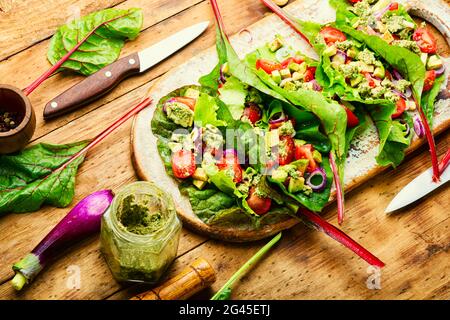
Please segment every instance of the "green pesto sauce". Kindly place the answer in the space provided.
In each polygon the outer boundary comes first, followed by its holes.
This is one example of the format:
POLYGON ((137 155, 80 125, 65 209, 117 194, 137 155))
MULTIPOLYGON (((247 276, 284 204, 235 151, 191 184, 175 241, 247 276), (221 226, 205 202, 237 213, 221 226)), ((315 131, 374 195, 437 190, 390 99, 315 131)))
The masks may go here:
POLYGON ((124 198, 119 211, 118 220, 121 226, 122 227, 129 232, 139 235, 145 235, 150 234, 157 230, 161 229, 164 223, 164 217, 161 215, 160 210, 154 203, 144 199, 138 202, 134 195, 129 195, 124 198))

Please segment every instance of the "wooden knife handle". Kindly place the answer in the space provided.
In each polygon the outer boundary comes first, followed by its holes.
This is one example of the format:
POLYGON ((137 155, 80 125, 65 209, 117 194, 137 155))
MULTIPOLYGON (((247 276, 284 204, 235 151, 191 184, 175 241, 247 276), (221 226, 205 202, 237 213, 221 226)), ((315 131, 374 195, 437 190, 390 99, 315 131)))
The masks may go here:
POLYGON ((44 110, 44 118, 46 119, 53 118, 78 108, 100 97, 108 92, 120 83, 123 79, 140 71, 140 61, 137 53, 135 53, 120 59, 89 76, 47 103, 44 110))
POLYGON ((187 299, 196 293, 208 287, 215 282, 216 278, 215 271, 211 265, 203 258, 199 258, 190 265, 181 271, 179 274, 168 280, 160 286, 151 290, 138 295, 129 300, 183 300, 187 299))

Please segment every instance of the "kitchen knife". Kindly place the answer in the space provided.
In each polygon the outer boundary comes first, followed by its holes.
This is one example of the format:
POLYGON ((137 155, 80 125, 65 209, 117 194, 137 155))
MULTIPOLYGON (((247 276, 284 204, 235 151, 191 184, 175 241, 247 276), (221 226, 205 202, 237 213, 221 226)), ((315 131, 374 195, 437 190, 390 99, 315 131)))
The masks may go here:
POLYGON ((55 117, 73 110, 94 100, 105 94, 111 90, 127 77, 133 75, 143 72, 150 68, 171 55, 192 41, 204 32, 210 23, 205 21, 182 30, 159 42, 141 51, 122 58, 91 75, 53 99, 45 106, 44 113, 44 118, 47 119, 55 117))
POLYGON ((413 180, 398 193, 391 202, 386 209, 385 212, 386 214, 404 207, 414 202, 419 199, 448 182, 450 179, 450 170, 445 168, 449 162, 450 151, 448 151, 443 160, 440 168, 442 173, 441 177, 439 182, 433 182, 433 172, 431 168, 421 174, 413 180))

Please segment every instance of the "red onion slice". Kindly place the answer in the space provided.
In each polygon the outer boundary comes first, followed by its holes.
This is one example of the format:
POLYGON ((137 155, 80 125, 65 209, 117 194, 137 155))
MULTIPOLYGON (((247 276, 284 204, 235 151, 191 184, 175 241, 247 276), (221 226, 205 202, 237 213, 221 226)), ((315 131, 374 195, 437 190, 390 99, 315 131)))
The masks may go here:
POLYGON ((408 137, 411 131, 411 129, 407 121, 403 119, 399 119, 401 120, 397 120, 402 124, 405 125, 406 128, 405 137, 408 137))
POLYGON ((162 109, 164 113, 167 113, 167 104, 172 103, 176 101, 174 98, 170 98, 170 99, 166 101, 163 105, 162 109))
POLYGON ((225 64, 221 66, 220 71, 220 75, 219 79, 218 79, 220 83, 225 84, 226 80, 225 76, 224 75, 224 68, 225 64))
POLYGON ((402 80, 403 78, 401 74, 395 69, 394 68, 392 73, 395 79, 398 80, 402 80))
POLYGON ((319 84, 316 79, 314 79, 308 82, 308 83, 312 84, 314 92, 315 91, 322 91, 322 87, 319 84))
POLYGON ((397 95, 404 99, 407 99, 406 95, 399 91, 395 89, 392 89, 393 92, 397 95))
POLYGON ((442 76, 440 75, 444 74, 445 70, 445 66, 443 66, 440 68, 435 70, 436 77, 437 76, 442 76))
POLYGON ((423 138, 425 134, 425 130, 422 122, 420 118, 421 117, 416 116, 414 119, 414 130, 417 135, 419 138, 423 138))
POLYGON ((407 87, 404 94, 406 97, 406 98, 410 98, 412 95, 412 91, 410 87, 407 87))
POLYGON ((306 180, 306 184, 311 187, 313 191, 318 192, 322 191, 326 187, 327 181, 326 173, 325 172, 323 168, 318 168, 312 172, 308 177, 306 180), (320 176, 322 180, 320 184, 316 185, 312 182, 312 178, 319 176, 320 176))

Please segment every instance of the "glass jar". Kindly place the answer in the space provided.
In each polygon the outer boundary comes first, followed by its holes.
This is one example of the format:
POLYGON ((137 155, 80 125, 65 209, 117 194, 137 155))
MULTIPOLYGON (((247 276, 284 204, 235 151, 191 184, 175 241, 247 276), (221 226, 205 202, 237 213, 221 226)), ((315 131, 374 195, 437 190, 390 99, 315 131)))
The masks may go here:
POLYGON ((126 186, 117 193, 110 207, 102 218, 101 235, 101 249, 105 257, 113 276, 119 281, 144 282, 153 284, 158 281, 176 257, 181 230, 181 223, 177 216, 173 199, 152 183, 148 182, 137 182, 126 186))

